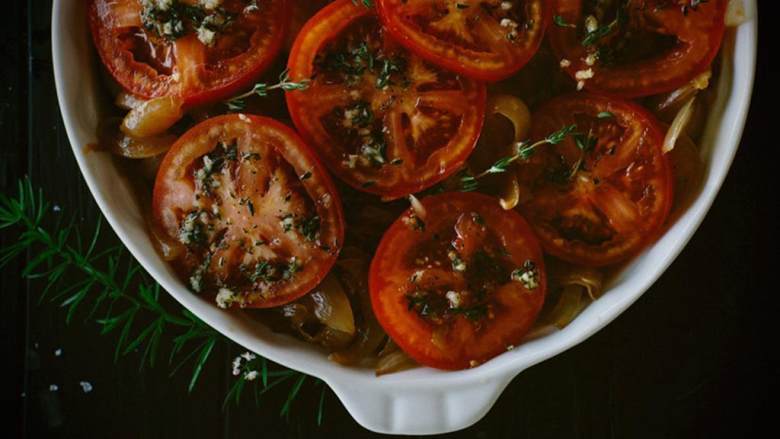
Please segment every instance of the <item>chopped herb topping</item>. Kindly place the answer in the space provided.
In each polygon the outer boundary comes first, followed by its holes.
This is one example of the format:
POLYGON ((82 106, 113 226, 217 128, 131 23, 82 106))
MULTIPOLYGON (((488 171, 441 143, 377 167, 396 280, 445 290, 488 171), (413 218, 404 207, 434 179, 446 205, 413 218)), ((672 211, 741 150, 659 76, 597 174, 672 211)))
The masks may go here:
POLYGON ((291 231, 294 225, 294 216, 291 214, 287 214, 280 219, 280 225, 285 233, 291 231))
POLYGON ((518 268, 512 271, 510 280, 520 282, 526 289, 531 290, 535 289, 539 286, 540 278, 540 274, 538 268, 531 260, 526 260, 521 268, 518 268))
POLYGON ((452 265, 452 269, 457 272, 465 272, 467 268, 466 264, 455 250, 450 250, 447 255, 450 260, 452 265))
POLYGON ((213 46, 219 33, 224 31, 235 19, 234 15, 227 12, 219 6, 217 1, 203 2, 199 6, 178 0, 141 0, 141 20, 145 29, 171 41, 175 40, 190 32, 194 32, 203 45, 213 46))
POLYGON ((206 239, 206 234, 204 228, 204 224, 202 221, 202 216, 207 214, 199 210, 195 210, 190 212, 184 217, 179 230, 178 238, 181 243, 188 246, 197 246, 203 244, 206 239))
POLYGON ((303 219, 296 224, 296 229, 309 241, 315 241, 318 235, 320 228, 321 221, 319 216, 315 215, 303 219))
POLYGON ((204 258, 202 262, 193 272, 189 278, 189 282, 190 286, 193 291, 198 293, 202 291, 204 282, 204 276, 211 262, 212 257, 212 253, 208 252, 204 258))
POLYGON ((303 265, 298 261, 296 257, 292 257, 289 262, 286 266, 282 274, 282 279, 287 280, 291 279, 297 272, 299 272, 303 265))
POLYGON ((302 264, 298 261, 296 257, 292 257, 288 262, 281 262, 261 261, 255 264, 250 272, 246 267, 242 267, 242 271, 249 280, 253 283, 271 283, 283 280, 289 280, 302 268, 302 264))
POLYGON ((404 296, 407 301, 407 309, 415 312, 419 315, 435 323, 442 323, 446 318, 460 314, 473 321, 479 321, 489 315, 489 306, 484 303, 480 303, 470 306, 460 306, 463 300, 463 296, 470 293, 464 292, 449 291, 443 295, 421 290, 416 290, 404 296))
POLYGON ((407 216, 404 216, 402 220, 404 224, 405 224, 414 230, 423 231, 425 230, 425 222, 418 216, 412 213, 407 216))

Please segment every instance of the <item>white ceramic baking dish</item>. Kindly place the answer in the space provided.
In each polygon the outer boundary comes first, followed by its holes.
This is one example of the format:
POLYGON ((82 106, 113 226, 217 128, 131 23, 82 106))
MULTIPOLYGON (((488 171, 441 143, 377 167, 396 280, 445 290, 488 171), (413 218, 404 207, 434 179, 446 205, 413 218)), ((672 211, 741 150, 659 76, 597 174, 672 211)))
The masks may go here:
POLYGON ((581 342, 613 320, 649 288, 680 252, 702 221, 723 181, 738 147, 750 99, 754 74, 757 28, 755 0, 746 0, 749 21, 728 30, 723 46, 722 70, 717 86, 717 99, 711 110, 701 145, 706 167, 705 181, 695 202, 668 229, 664 236, 610 281, 605 294, 587 308, 565 329, 530 341, 474 369, 452 372, 423 368, 377 377, 372 370, 345 367, 329 361, 323 351, 287 336, 276 334, 239 312, 219 310, 214 304, 191 293, 155 251, 145 229, 142 213, 125 178, 121 176, 107 152, 86 152, 84 146, 95 141, 99 110, 106 100, 99 78, 96 58, 88 32, 84 2, 77 0, 54 0, 52 20, 52 43, 55 79, 60 109, 72 148, 85 180, 103 213, 116 233, 139 262, 173 297, 203 320, 239 344, 278 363, 322 379, 331 387, 357 422, 372 431, 405 434, 429 434, 449 432, 467 427, 485 415, 507 384, 520 372, 581 342))

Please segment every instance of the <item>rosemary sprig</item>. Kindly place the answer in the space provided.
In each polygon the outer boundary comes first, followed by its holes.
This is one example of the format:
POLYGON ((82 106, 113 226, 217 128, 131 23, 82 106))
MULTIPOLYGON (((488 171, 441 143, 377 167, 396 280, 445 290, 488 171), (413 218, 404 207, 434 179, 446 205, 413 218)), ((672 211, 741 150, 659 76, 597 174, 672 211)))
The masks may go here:
MULTIPOLYGON (((114 353, 115 361, 136 350, 141 351, 140 370, 146 365, 154 366, 159 358, 163 335, 174 331, 176 335, 172 339, 167 363, 172 366, 171 376, 194 358, 188 389, 191 393, 217 345, 231 342, 186 309, 171 310, 160 302, 161 287, 151 279, 120 244, 98 251, 98 243, 103 241, 100 218, 88 242, 84 241, 74 220, 63 225, 60 215, 51 230, 47 228, 48 213, 52 211, 41 190, 35 191, 29 179, 19 180, 17 196, 11 197, 0 193, 0 230, 15 227, 22 229, 17 241, 0 249, 0 268, 25 253, 30 253, 29 261, 21 272, 23 278, 46 282, 38 301, 58 302, 66 311, 66 322, 70 322, 78 310, 86 309, 85 321, 94 317, 102 335, 119 332, 114 353)), ((245 383, 259 375, 259 380, 255 381, 255 400, 259 404, 260 396, 283 382, 293 379, 295 383, 289 391, 282 415, 288 416, 294 400, 301 390, 305 375, 289 369, 270 370, 268 360, 250 353, 252 358, 228 392, 225 401, 239 401, 245 383)), ((321 422, 325 386, 323 386, 317 420, 321 422)))
POLYGON ((460 181, 461 191, 472 191, 478 189, 478 180, 488 175, 493 174, 503 173, 507 171, 511 165, 519 160, 526 160, 531 157, 538 147, 546 144, 555 145, 563 141, 567 136, 575 134, 576 125, 572 124, 564 127, 552 133, 543 139, 530 144, 527 141, 519 142, 514 145, 515 153, 510 156, 504 157, 498 160, 489 168, 475 175, 464 172, 461 176, 460 181))
POLYGON ((286 68, 279 76, 279 81, 275 84, 270 85, 266 83, 255 83, 251 90, 236 96, 225 102, 230 111, 241 111, 246 107, 246 103, 245 99, 254 95, 261 97, 267 96, 269 91, 280 89, 285 91, 298 90, 305 90, 310 85, 310 81, 306 79, 298 82, 290 81, 289 72, 286 68))
POLYGON ((364 7, 369 8, 373 7, 373 0, 352 0, 353 4, 357 4, 356 5, 359 3, 363 5, 364 7))
POLYGON ((41 191, 34 191, 29 180, 19 181, 17 197, 12 199, 0 193, 0 230, 16 225, 22 229, 19 241, 0 250, 0 268, 24 252, 31 251, 33 255, 21 273, 22 277, 33 280, 40 279, 46 283, 39 301, 59 302, 60 306, 66 309, 66 322, 70 323, 77 310, 92 302, 85 319, 100 315, 94 321, 99 325, 101 335, 119 331, 114 354, 115 361, 137 348, 142 351, 140 369, 148 364, 153 367, 158 357, 161 335, 167 330, 179 331, 180 335, 175 338, 169 362, 191 345, 200 343, 186 358, 197 353, 189 388, 192 390, 214 346, 221 335, 185 309, 170 311, 160 303, 160 289, 128 254, 123 246, 113 246, 101 251, 96 250, 100 240, 102 220, 99 219, 88 245, 84 245, 80 232, 73 221, 64 226, 60 224, 53 229, 58 231, 51 234, 43 224, 50 206, 44 199, 41 191), (74 282, 64 282, 69 276, 81 279, 74 282))

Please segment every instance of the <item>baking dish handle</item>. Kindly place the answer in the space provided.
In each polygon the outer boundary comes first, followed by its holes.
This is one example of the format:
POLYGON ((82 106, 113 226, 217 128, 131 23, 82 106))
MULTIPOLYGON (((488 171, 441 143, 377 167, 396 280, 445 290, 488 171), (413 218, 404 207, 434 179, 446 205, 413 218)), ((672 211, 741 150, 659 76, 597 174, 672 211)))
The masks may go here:
POLYGON ((423 385, 416 387, 404 383, 404 387, 389 385, 367 386, 373 388, 347 383, 328 383, 354 419, 365 428, 380 433, 403 434, 439 434, 463 429, 477 422, 488 412, 512 377, 491 377, 491 380, 480 380, 465 384, 452 385, 444 390, 423 385))

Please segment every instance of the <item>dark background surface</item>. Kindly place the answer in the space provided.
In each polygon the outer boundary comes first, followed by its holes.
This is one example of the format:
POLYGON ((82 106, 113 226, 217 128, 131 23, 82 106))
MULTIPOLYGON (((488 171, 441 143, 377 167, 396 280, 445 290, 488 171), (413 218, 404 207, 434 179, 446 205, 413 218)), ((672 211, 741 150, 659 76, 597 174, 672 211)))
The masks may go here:
MULTIPOLYGON (((754 96, 742 143, 730 172, 707 218, 681 255, 655 285, 614 322, 582 344, 517 376, 484 420, 452 437, 602 438, 709 437, 742 437, 758 430, 774 386, 776 368, 769 359, 777 344, 775 296, 779 289, 765 281, 777 277, 776 224, 777 191, 776 133, 768 124, 776 106, 770 103, 768 53, 769 30, 761 32, 754 96)), ((238 348, 220 344, 193 394, 187 394, 187 373, 171 377, 165 363, 139 373, 137 356, 131 354, 118 364, 113 363, 114 336, 100 337, 94 323, 77 320, 66 326, 62 310, 52 304, 36 304, 41 285, 20 280, 24 259, 15 261, 0 272, 0 357, 7 366, 0 385, 4 405, 1 437, 133 438, 250 437, 368 437, 372 435, 353 421, 332 393, 326 392, 323 426, 317 426, 314 415, 320 395, 319 388, 304 385, 288 420, 278 415, 287 393, 283 390, 265 395, 259 406, 247 398, 240 407, 222 410, 222 400, 231 381, 230 363, 238 348), (85 394, 77 383, 89 380, 95 390, 85 394), (51 383, 60 387, 56 393, 49 390, 51 383)), ((65 211, 81 213, 86 224, 94 224, 98 211, 77 169, 57 108, 50 52, 50 5, 48 1, 5 1, 0 30, 0 191, 10 193, 25 174, 65 211)), ((16 241, 19 230, 0 231, 0 246, 16 241)))

